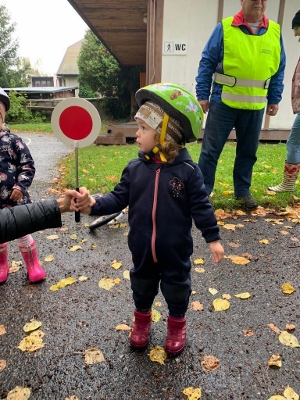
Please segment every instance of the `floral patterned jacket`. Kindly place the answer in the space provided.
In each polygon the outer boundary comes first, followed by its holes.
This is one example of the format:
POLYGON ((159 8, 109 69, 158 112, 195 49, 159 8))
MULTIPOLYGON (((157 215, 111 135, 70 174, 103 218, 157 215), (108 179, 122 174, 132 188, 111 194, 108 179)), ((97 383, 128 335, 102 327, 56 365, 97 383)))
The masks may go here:
POLYGON ((291 97, 292 107, 294 114, 296 114, 300 112, 300 57, 296 66, 292 80, 292 84, 291 97))
POLYGON ((34 161, 28 148, 22 139, 22 138, 14 134, 10 133, 10 131, 7 127, 6 130, 1 130, 0 133, 0 209, 17 205, 31 203, 30 195, 29 195, 28 190, 33 180, 35 173, 34 161), (17 203, 11 200, 10 197, 13 189, 19 189, 23 194, 22 200, 17 203))

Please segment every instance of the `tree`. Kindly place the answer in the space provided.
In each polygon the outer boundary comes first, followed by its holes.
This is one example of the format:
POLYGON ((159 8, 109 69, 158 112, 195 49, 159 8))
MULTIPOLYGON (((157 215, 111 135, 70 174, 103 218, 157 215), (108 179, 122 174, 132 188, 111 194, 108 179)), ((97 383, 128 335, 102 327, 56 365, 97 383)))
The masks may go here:
POLYGON ((4 5, 0 5, 0 87, 9 87, 12 78, 16 71, 16 65, 18 61, 17 52, 19 47, 18 40, 12 38, 12 34, 14 33, 15 29, 15 24, 10 22, 10 15, 8 11, 4 5))
POLYGON ((79 97, 97 97, 102 96, 106 98, 105 101, 106 114, 116 119, 132 119, 136 105, 134 94, 139 87, 139 74, 143 68, 127 66, 120 66, 117 61, 95 35, 92 31, 88 30, 85 36, 78 59, 79 77, 79 97))

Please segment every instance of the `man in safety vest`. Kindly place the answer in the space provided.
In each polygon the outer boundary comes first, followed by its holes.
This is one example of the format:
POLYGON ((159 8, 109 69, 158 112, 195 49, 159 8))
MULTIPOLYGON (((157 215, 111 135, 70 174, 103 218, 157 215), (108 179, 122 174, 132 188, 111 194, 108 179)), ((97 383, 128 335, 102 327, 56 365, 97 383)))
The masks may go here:
POLYGON ((242 8, 240 12, 233 16, 224 19, 216 26, 203 51, 196 79, 196 96, 205 113, 208 112, 199 160, 199 165, 204 177, 205 186, 210 195, 214 186, 216 168, 220 154, 232 129, 235 128, 236 136, 236 156, 233 170, 234 192, 235 196, 246 209, 254 209, 259 205, 250 192, 253 167, 257 159, 256 155, 265 107, 268 115, 272 116, 276 115, 282 97, 284 72, 286 61, 280 26, 266 17, 265 12, 267 0, 240 0, 242 8))

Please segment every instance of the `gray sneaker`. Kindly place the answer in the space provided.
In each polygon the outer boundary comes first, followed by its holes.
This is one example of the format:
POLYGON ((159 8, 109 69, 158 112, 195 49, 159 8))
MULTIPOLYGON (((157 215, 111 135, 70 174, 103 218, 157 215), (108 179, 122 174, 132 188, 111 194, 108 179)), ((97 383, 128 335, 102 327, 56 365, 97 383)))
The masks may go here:
POLYGON ((258 207, 258 202, 249 194, 247 195, 241 196, 237 196, 236 199, 240 201, 241 201, 241 205, 245 207, 245 208, 250 210, 258 207))

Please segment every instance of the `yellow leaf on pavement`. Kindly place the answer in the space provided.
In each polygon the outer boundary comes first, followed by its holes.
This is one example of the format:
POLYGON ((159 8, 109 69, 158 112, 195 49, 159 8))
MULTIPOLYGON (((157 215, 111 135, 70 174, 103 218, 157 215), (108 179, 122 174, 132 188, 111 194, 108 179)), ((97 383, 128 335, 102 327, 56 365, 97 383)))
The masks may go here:
POLYGON ((202 395, 202 391, 201 388, 188 387, 183 390, 182 389, 182 393, 186 395, 187 396, 187 400, 198 400, 200 399, 202 395))
POLYGON ((130 274, 129 270, 125 270, 123 273, 123 278, 129 280, 130 280, 130 274))
POLYGON ((267 239, 262 239, 258 241, 260 242, 258 243, 265 244, 269 244, 269 240, 267 239))
POLYGON ((271 367, 281 368, 282 364, 281 357, 279 354, 273 354, 268 361, 268 366, 271 367))
POLYGON ((283 344, 290 347, 296 348, 300 347, 298 340, 295 336, 291 334, 286 331, 282 331, 279 335, 279 341, 283 344))
POLYGON ((4 325, 0 325, 0 335, 2 335, 6 333, 6 330, 4 325))
POLYGON ((31 394, 31 390, 29 388, 25 388, 18 386, 9 392, 6 399, 9 400, 25 400, 29 399, 31 394))
POLYGON ((236 297, 242 299, 247 299, 251 297, 251 294, 247 292, 244 292, 239 294, 233 295, 236 297))
POLYGON ((6 366, 6 360, 0 360, 0 372, 4 370, 6 366))
POLYGON ((71 234, 70 237, 72 239, 77 239, 77 234, 71 234))
POLYGON ((90 348, 92 349, 87 349, 84 353, 85 363, 88 364, 94 364, 106 361, 102 352, 96 348, 90 348))
POLYGON ((236 227, 234 224, 224 224, 223 227, 225 229, 234 231, 236 227))
POLYGON ((131 327, 127 326, 129 325, 124 324, 121 324, 117 325, 115 329, 118 330, 124 330, 122 331, 127 330, 131 330, 131 327))
POLYGON ((210 294, 214 295, 218 293, 218 290, 214 288, 210 288, 207 290, 211 293, 210 294))
POLYGON ((191 302, 190 307, 191 310, 200 311, 202 311, 204 309, 204 305, 199 302, 201 301, 193 301, 195 302, 191 302))
POLYGON ((106 278, 102 278, 99 282, 98 284, 99 288, 106 289, 104 290, 109 290, 117 283, 119 283, 119 281, 118 279, 106 278))
POLYGON ((42 322, 32 319, 31 318, 30 322, 26 323, 23 328, 24 331, 28 333, 34 331, 42 326, 42 322))
POLYGON ((57 284, 53 285, 50 287, 50 291, 56 291, 67 286, 72 284, 76 282, 76 279, 72 277, 68 277, 60 280, 57 284))
POLYGON ((281 331, 275 324, 271 323, 267 325, 275 332, 279 334, 281 333, 281 331))
POLYGON ((118 262, 117 260, 114 260, 111 265, 113 269, 114 268, 116 270, 120 268, 121 266, 122 268, 122 262, 118 262))
POLYGON ((54 256, 52 255, 47 255, 49 256, 45 257, 44 261, 46 262, 50 262, 54 260, 54 256))
POLYGON ((272 396, 267 400, 286 400, 286 397, 284 397, 280 395, 274 395, 276 396, 272 396))
POLYGON ((284 283, 281 287, 283 293, 288 294, 292 294, 296 290, 290 283, 286 282, 287 283, 284 283))
POLYGON ((213 301, 213 304, 215 311, 224 311, 230 308, 230 304, 228 300, 220 298, 218 298, 213 301))
POLYGON ((196 265, 203 265, 204 264, 204 260, 201 258, 197 258, 199 259, 195 259, 193 263, 196 265))
POLYGON ((24 351, 33 352, 40 349, 44 347, 46 345, 43 343, 43 339, 44 333, 40 330, 35 330, 37 331, 31 332, 27 337, 23 338, 18 347, 20 350, 24 351))
POLYGON ((204 270, 206 269, 197 267, 196 266, 195 271, 199 273, 203 273, 206 271, 204 270))
POLYGON ((81 276, 77 279, 81 282, 83 282, 88 280, 88 277, 84 276, 81 276))
POLYGON ((201 366, 204 371, 210 371, 214 370, 218 368, 220 364, 220 360, 213 356, 204 356, 202 362, 201 361, 201 366))
POLYGON ((299 400, 299 396, 294 390, 294 389, 288 386, 284 391, 284 395, 287 400, 299 400))
POLYGON ((154 322, 158 322, 161 318, 161 314, 158 310, 152 309, 152 321, 154 322))
POLYGON ((51 235, 47 236, 47 239, 51 240, 55 240, 59 238, 59 236, 55 234, 53 235, 51 235))
POLYGON ((160 346, 156 346, 150 351, 149 356, 151 361, 156 362, 157 362, 163 365, 165 361, 167 358, 167 354, 164 348, 160 346))
POLYGON ((245 265, 249 263, 251 261, 248 258, 240 256, 234 255, 230 255, 228 256, 224 256, 224 258, 228 258, 234 263, 240 265, 245 265))
POLYGON ((70 251, 74 252, 82 249, 81 246, 77 245, 73 246, 72 245, 69 249, 69 251, 70 251))

